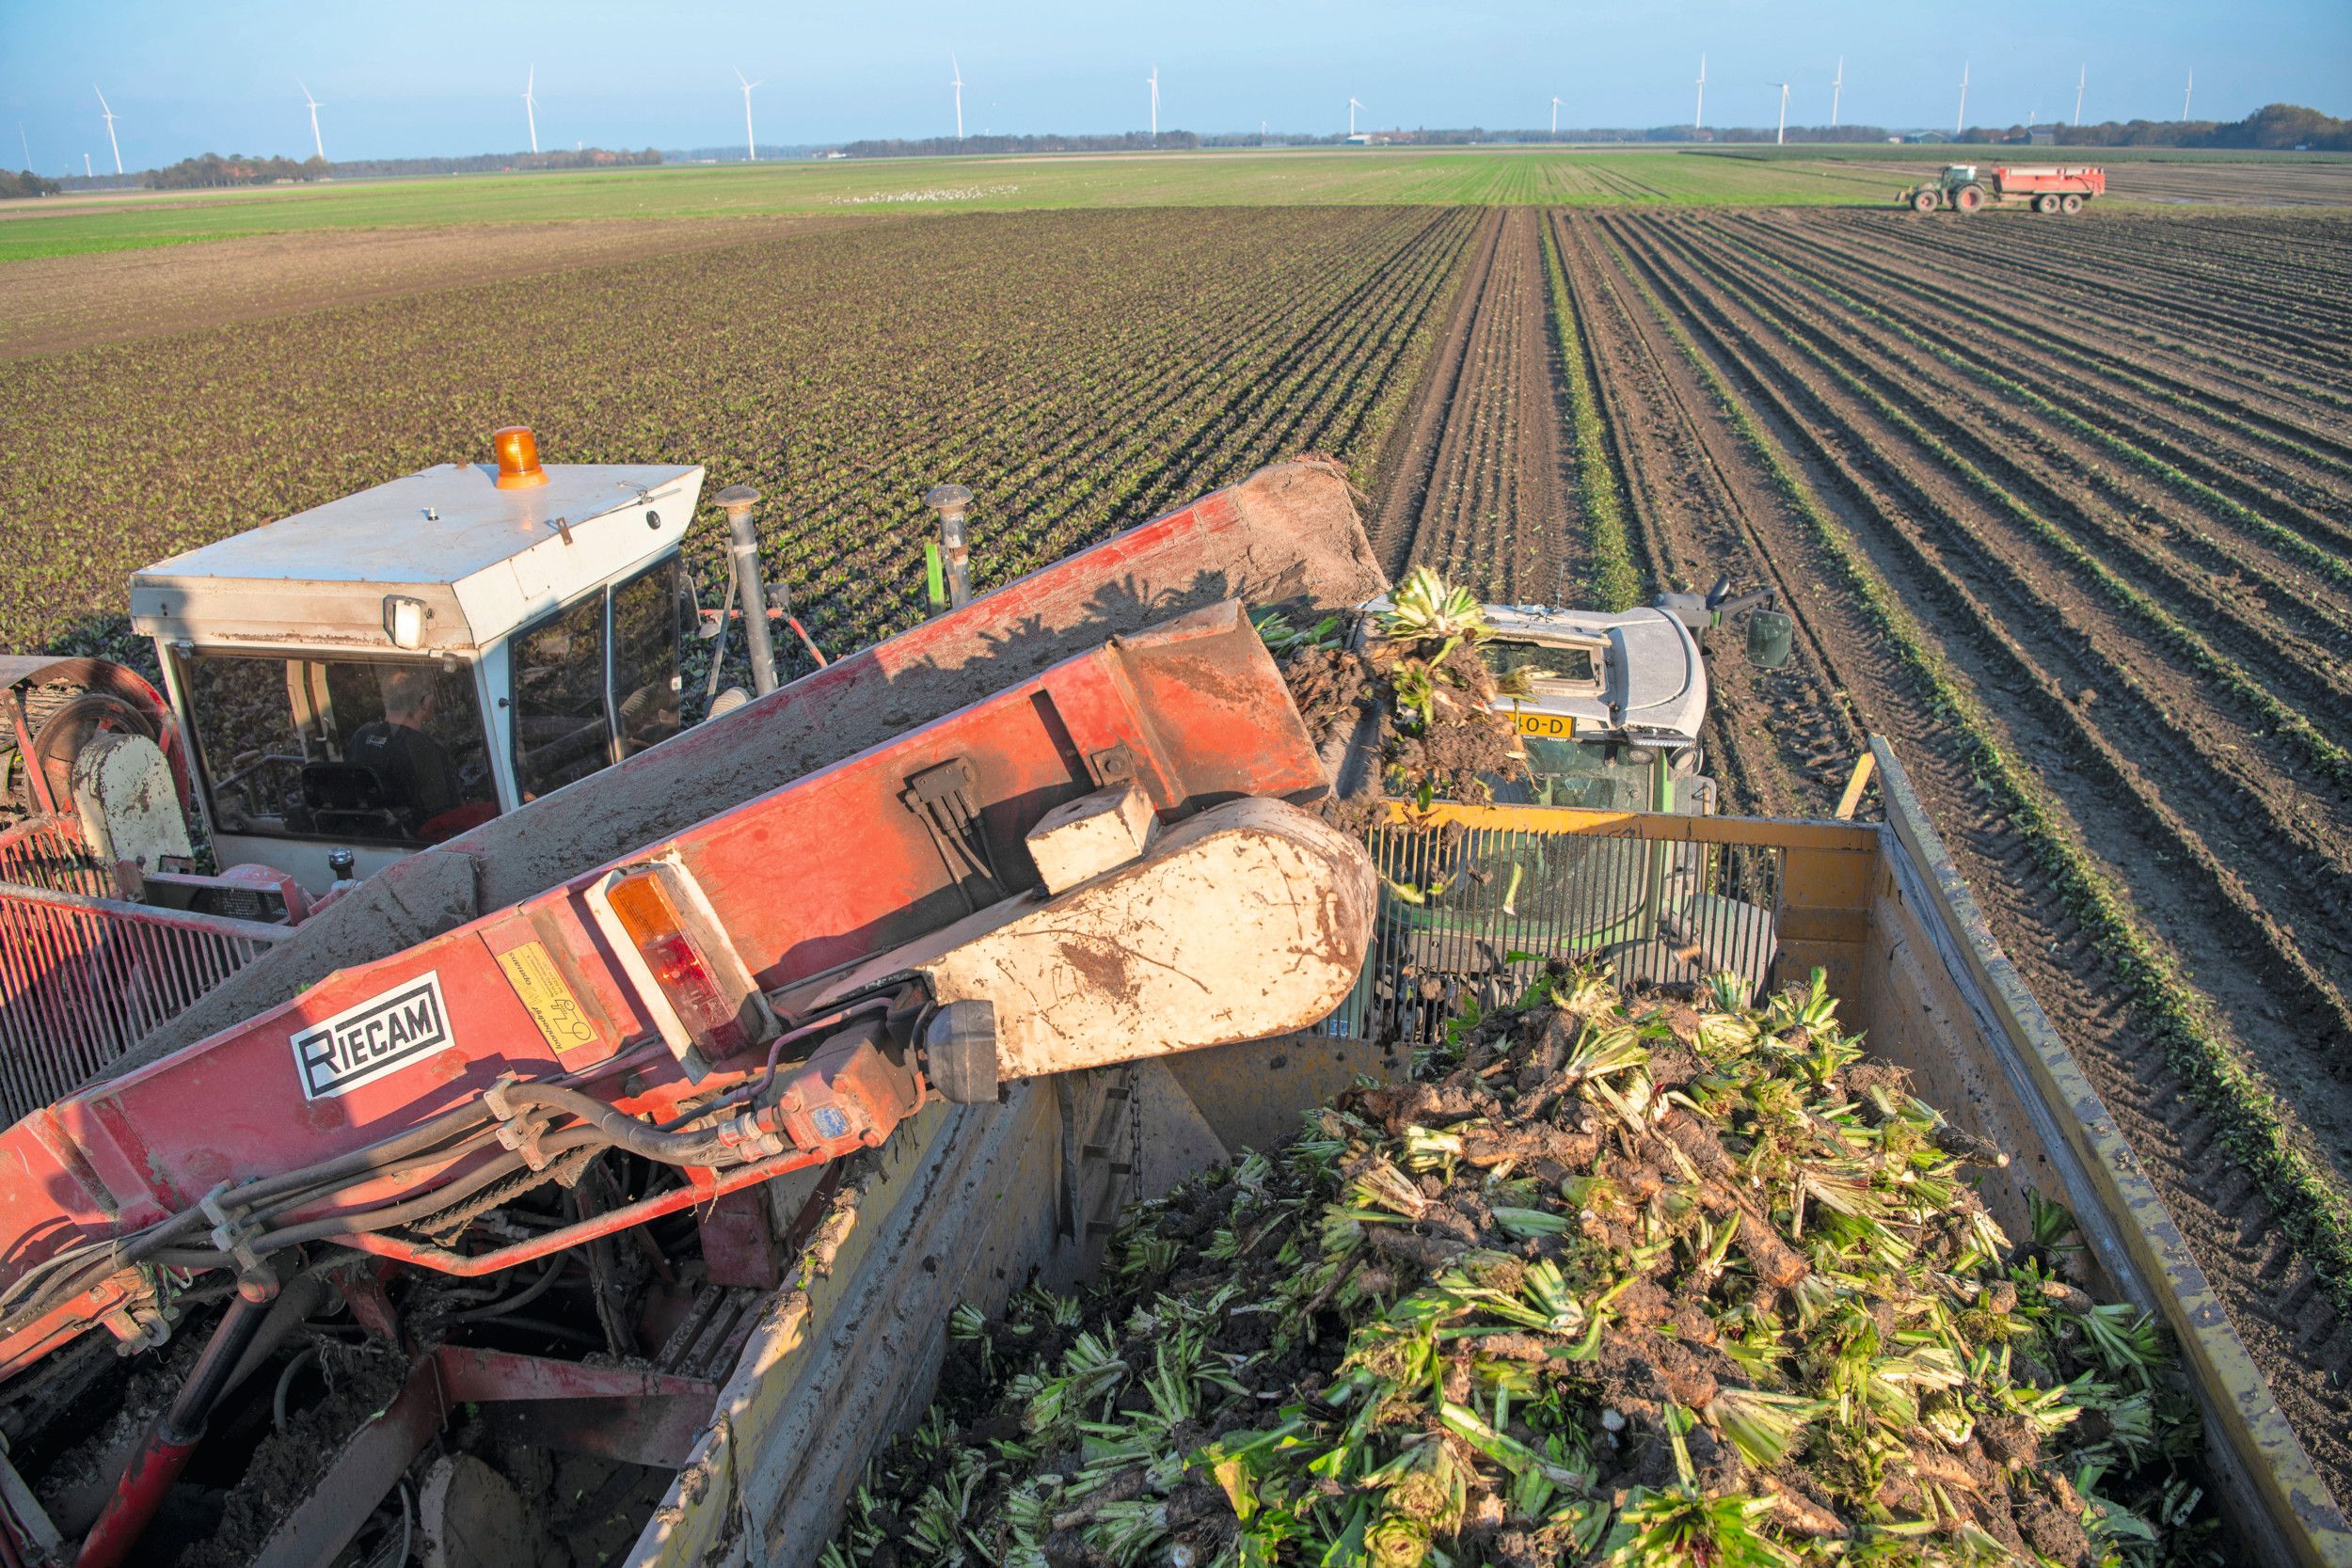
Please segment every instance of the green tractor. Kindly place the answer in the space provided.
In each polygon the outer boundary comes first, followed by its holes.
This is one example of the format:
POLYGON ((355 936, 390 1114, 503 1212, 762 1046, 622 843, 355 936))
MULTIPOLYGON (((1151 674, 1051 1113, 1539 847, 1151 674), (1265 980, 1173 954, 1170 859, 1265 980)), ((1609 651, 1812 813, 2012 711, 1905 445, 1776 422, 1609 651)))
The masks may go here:
POLYGON ((1496 807, 1537 809, 1487 814, 1439 834, 1376 832, 1375 847, 1384 887, 1373 954, 1353 1006, 1368 1032, 1420 1040, 1468 997, 1487 1007, 1511 1000, 1550 958, 1606 957, 1628 980, 1683 984, 1727 969, 1760 988, 1772 955, 1769 869, 1720 846, 1573 834, 1547 826, 1544 808, 1702 816, 1717 810, 1717 783, 1706 774, 1701 735, 1709 692, 1699 633, 1743 624, 1748 660, 1769 669, 1787 661, 1791 626, 1787 615, 1764 608, 1770 590, 1733 598, 1725 581, 1708 594, 1663 594, 1651 607, 1617 613, 1561 610, 1536 606, 1484 606, 1486 657, 1496 674, 1525 694, 1508 699, 1525 755, 1525 777, 1486 781, 1496 807))

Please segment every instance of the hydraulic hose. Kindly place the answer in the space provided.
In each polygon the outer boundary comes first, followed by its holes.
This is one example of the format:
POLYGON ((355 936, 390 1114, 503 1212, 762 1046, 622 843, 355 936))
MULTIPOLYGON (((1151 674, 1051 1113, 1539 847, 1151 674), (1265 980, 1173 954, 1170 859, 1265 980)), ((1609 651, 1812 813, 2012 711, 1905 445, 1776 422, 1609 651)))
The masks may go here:
POLYGON ((77 1568, 113 1568, 127 1560, 163 1500, 186 1465, 203 1433, 212 1410, 269 1314, 269 1306, 242 1295, 232 1300, 174 1401, 118 1479, 117 1486, 87 1537, 76 1560, 77 1568))
POLYGON ((501 1091, 509 1105, 536 1105, 579 1117, 617 1147, 662 1164, 706 1165, 734 1162, 741 1158, 737 1148, 712 1132, 663 1132, 586 1094, 555 1085, 519 1082, 504 1085, 501 1091))

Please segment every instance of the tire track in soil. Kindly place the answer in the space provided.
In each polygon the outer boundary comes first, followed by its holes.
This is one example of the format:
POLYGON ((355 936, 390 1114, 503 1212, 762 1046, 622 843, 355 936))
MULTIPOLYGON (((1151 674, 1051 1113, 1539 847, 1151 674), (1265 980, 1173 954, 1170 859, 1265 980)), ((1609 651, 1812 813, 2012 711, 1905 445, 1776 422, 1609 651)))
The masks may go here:
MULTIPOLYGON (((1668 242, 1808 356, 1832 347, 1841 367, 1997 480, 2003 490, 2062 528, 2088 554, 2236 659, 2237 670, 2339 746, 2352 738, 2352 627, 2324 584, 2288 580, 2259 563, 2242 539, 2226 542, 2240 554, 2224 554, 2217 542, 2194 567, 2177 561, 2162 536, 2196 537, 2185 518, 2202 516, 2153 488, 2116 480, 2083 442, 2038 424, 2009 402, 1972 383, 1930 379, 1916 356, 1876 326, 1752 263, 1746 255, 1678 228, 1668 242)), ((2178 676, 2193 691, 2203 680, 2190 668, 2178 676)), ((2249 714, 2248 726, 2258 732, 2267 716, 2249 714)))
MULTIPOLYGON (((2337 842, 2347 831, 2338 789, 2283 772, 2244 726, 2213 706, 2194 671, 2179 669, 2030 541, 2021 540, 1992 504, 1941 477, 1936 454, 1914 444, 1854 395, 1802 366, 1812 346, 1802 325, 1774 321, 1766 303, 1770 287, 1714 270, 1708 260, 1663 244, 1645 253, 1653 264, 1677 267, 1710 320, 1735 331, 1717 340, 1775 376, 1809 424, 1827 432, 1911 520, 1897 526, 1935 585, 2017 646, 2010 690, 2036 689, 2057 715, 2053 736, 2091 752, 2111 783, 2129 787, 2149 842, 2162 859, 2185 859, 2197 885, 2238 924, 2238 967, 2260 974, 2273 999, 2291 998, 2304 1008, 2302 1026, 2278 1040, 2248 1039, 2279 1082, 2326 1083, 2333 1061, 2324 1041, 2352 1035, 2351 954, 2326 911, 2352 905, 2352 882, 2337 842), (2311 798, 2322 813, 2315 835, 2279 812, 2281 800, 2311 798), (2148 768, 2137 759, 2169 755, 2215 759, 2211 768, 2148 768), (1734 347, 1731 337, 1761 327, 1749 348, 1734 347), (2103 693, 2094 712, 2083 714, 2085 689, 2103 693)), ((2315 1132, 2341 1165, 2352 1151, 2352 1117, 2335 1097, 2312 1092, 2304 1103, 2315 1132)), ((1813 333, 1854 355, 1835 330, 1813 333)), ((2184 880, 2168 867, 2166 884, 2184 880)))
POLYGON ((1438 451, 1447 420, 1460 391, 1472 322, 1485 293, 1502 229, 1502 212, 1490 212, 1473 244, 1473 257, 1443 337, 1430 360, 1422 387, 1415 395, 1406 438, 1382 478, 1382 493, 1372 526, 1372 545, 1387 575, 1392 579, 1400 577, 1412 550, 1415 533, 1436 467, 1438 451))
MULTIPOLYGON (((2217 1145, 2217 1132, 2120 997, 2120 979, 2039 872, 2031 847, 1988 804, 1945 725, 1903 681, 1883 683, 1866 664, 1842 671, 1844 686, 1868 727, 1904 738, 1906 761, 2002 942, 2099 1087, 2319 1470, 2339 1497, 2352 1496, 2352 1338, 2245 1172, 2217 1145)), ((1837 436, 1814 431, 1772 378, 1729 343, 1639 245, 1638 217, 1595 218, 1617 268, 1650 284, 1733 387, 1754 400, 1754 414, 1900 594, 1953 668, 1995 705, 2013 755, 2030 760, 2075 837, 2104 853, 2147 915, 2154 907, 2200 961, 2189 968, 2233 1029, 2278 1040, 2299 1026, 2261 986, 2247 982, 2237 951, 2190 891, 2168 883, 2159 856, 2178 847, 2148 842, 2135 823, 2130 784, 2109 777, 2070 730, 2065 699, 2049 689, 2019 691, 2008 667, 2023 651, 1937 576, 1937 555, 1905 552, 1899 535, 1907 509, 1851 466, 1837 436)), ((1758 529, 1800 585, 1833 581, 1818 552, 1782 511, 1756 513, 1758 529)), ((1807 588, 1806 614, 1843 631, 1838 651, 1872 645, 1875 635, 1828 591, 1807 588)), ((1638 324, 1695 407, 1706 394, 1650 309, 1638 324)), ((2198 765, 2155 755, 2134 762, 2158 771, 2198 765)), ((1735 444, 1718 420, 1719 450, 1735 444)))
MULTIPOLYGON (((1517 207, 1502 214, 1461 329, 1463 335, 1445 391, 1441 419, 1427 462, 1408 458, 1404 474, 1426 473, 1407 529, 1402 523, 1403 485, 1391 492, 1375 544, 1394 577, 1409 565, 1429 565, 1489 602, 1542 602, 1582 560, 1581 533, 1570 516, 1565 398, 1555 356, 1539 213, 1517 207)), ((1434 409, 1424 407, 1415 428, 1426 437, 1434 409)))
POLYGON ((1750 518, 1752 508, 1773 504, 1724 466, 1702 436, 1705 416, 1689 405, 1632 322, 1629 304, 1592 258, 1592 219, 1558 213, 1552 219, 1583 349, 1629 511, 1629 529, 1651 582, 1661 588, 1704 588, 1717 573, 1729 572, 1740 588, 1769 583, 1796 620, 1793 657, 1780 672, 1756 670, 1736 655, 1708 657, 1710 699, 1705 732, 1708 755, 1720 759, 1727 810, 1772 816, 1820 816, 1834 807, 1847 770, 1867 744, 1822 638, 1750 518))

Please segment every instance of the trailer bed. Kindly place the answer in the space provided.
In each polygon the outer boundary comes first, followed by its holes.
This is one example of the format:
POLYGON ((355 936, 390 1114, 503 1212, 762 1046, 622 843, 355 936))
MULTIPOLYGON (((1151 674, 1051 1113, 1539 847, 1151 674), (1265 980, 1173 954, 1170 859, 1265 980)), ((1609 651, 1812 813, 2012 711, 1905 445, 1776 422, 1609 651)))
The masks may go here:
MULTIPOLYGON (((937 1107, 851 1176, 823 1213, 796 1274, 770 1298, 690 1457, 627 1558, 633 1568, 815 1560, 880 1443, 918 1418, 937 1379, 948 1311, 962 1302, 992 1311, 1031 1276, 1065 1286, 1089 1270, 1120 1202, 1153 1193, 1244 1147, 1263 1147, 1288 1134, 1298 1115, 1364 1074, 1391 1078, 1406 1070, 1409 1042, 1371 1032, 1345 1009, 1315 1033, 1023 1085, 1000 1107, 937 1107)), ((1851 1025, 1867 1031, 1870 1050, 1912 1070, 1922 1094, 1963 1127, 2012 1151, 2010 1166, 1986 1175, 1983 1196, 2003 1226, 2023 1234, 2028 1189, 2061 1197, 2080 1221, 2095 1291, 2156 1312, 2172 1330, 2205 1420, 2208 1458, 2225 1511, 2250 1560, 2352 1565, 2352 1536, 2111 1118, 1994 939, 1889 747, 1874 739, 1887 820, 1874 824, 1502 808, 1440 808, 1441 817, 1499 833, 1737 850, 1770 889, 1775 984, 1822 967, 1851 1025)), ((1392 824, 1374 835, 1397 841, 1424 830, 1392 824)))

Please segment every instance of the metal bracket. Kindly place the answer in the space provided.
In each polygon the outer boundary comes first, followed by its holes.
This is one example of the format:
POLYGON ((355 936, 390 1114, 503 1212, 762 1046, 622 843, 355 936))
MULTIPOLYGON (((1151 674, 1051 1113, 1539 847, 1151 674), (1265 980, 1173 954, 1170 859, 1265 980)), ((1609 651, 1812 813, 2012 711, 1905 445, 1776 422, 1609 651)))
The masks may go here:
POLYGON ((236 1260, 239 1279, 270 1275, 270 1270, 249 1244, 258 1228, 256 1222, 231 1217, 222 1200, 230 1189, 230 1183, 223 1181, 211 1190, 200 1202, 199 1207, 206 1217, 214 1222, 211 1239, 215 1249, 230 1253, 236 1260))
POLYGON ((1137 773, 1137 761, 1130 746, 1124 740, 1091 753, 1087 758, 1089 768, 1098 784, 1105 785, 1136 780, 1137 773))
POLYGON ((909 776, 900 796, 907 808, 924 821, 950 876, 972 912, 1006 895, 1007 891, 991 856, 986 829, 975 800, 976 773, 967 758, 955 757, 909 776), (976 879, 985 884, 991 895, 986 901, 976 896, 970 883, 976 879))

